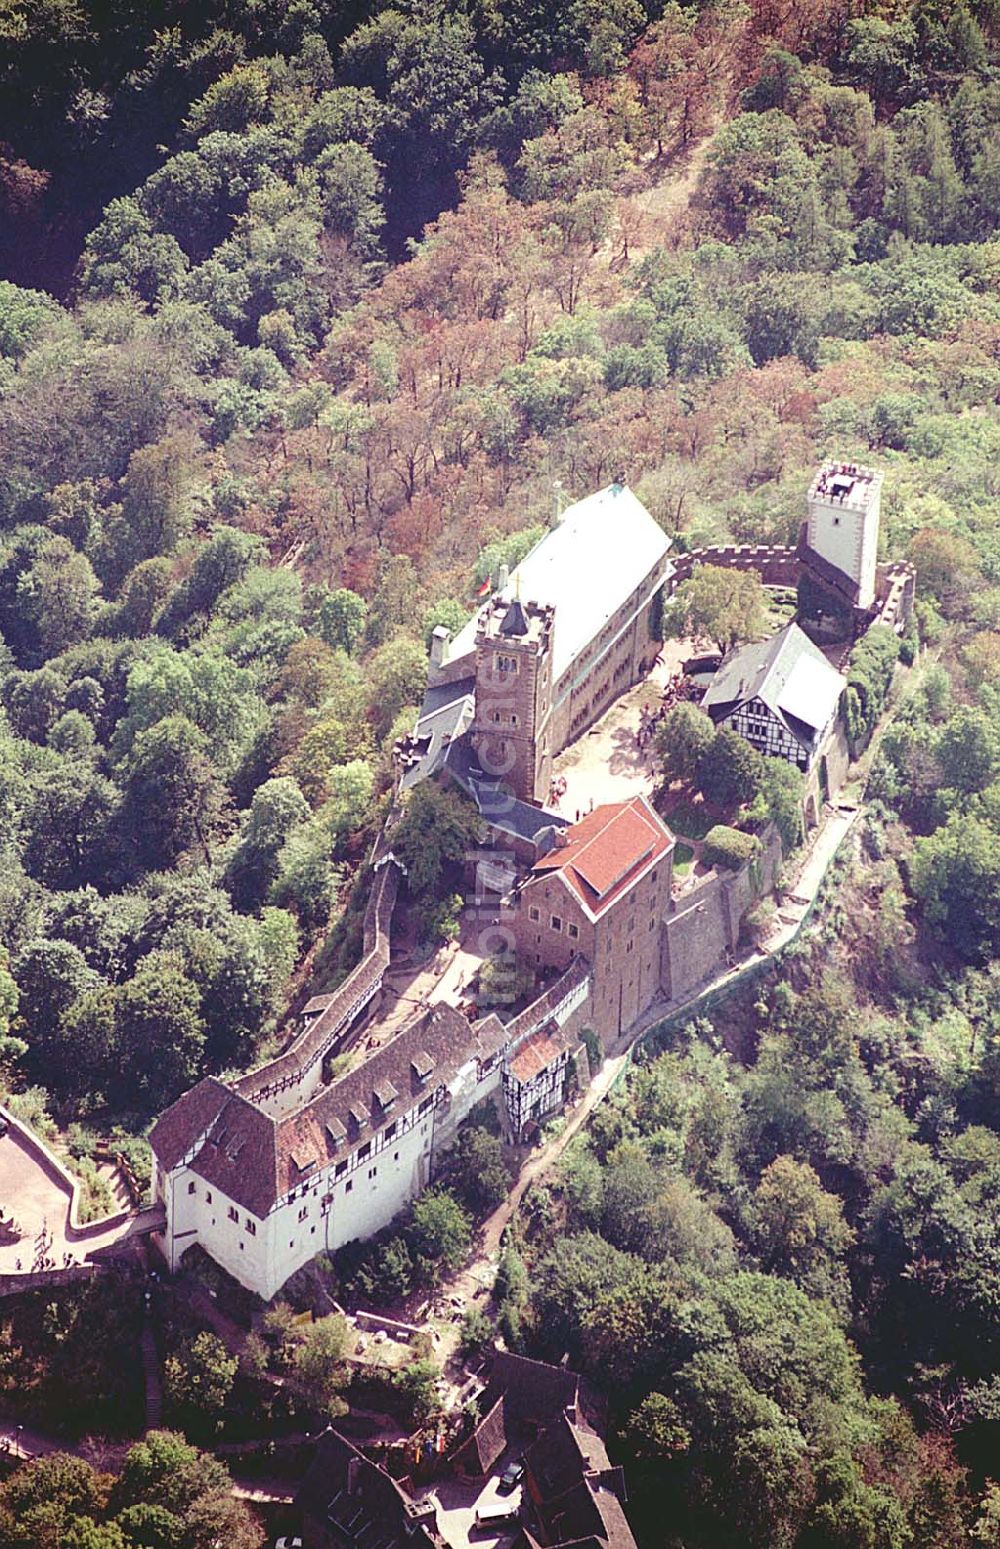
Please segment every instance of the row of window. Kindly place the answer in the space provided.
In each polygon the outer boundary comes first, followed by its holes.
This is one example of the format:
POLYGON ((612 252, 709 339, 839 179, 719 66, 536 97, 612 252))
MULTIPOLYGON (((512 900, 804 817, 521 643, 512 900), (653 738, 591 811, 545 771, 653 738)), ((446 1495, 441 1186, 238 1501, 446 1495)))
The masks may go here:
MULTIPOLYGON (((550 928, 558 933, 563 931, 563 918, 553 913, 550 917, 550 928)), ((571 939, 577 939, 579 935, 579 928, 573 921, 566 922, 566 932, 571 939)), ((536 923, 540 921, 540 910, 532 905, 529 909, 529 919, 536 923)))

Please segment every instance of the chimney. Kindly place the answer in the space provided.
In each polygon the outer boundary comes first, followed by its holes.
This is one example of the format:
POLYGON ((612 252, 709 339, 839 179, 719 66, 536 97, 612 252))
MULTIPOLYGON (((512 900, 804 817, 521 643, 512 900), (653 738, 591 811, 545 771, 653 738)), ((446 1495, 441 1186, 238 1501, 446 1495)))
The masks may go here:
POLYGON ((553 507, 552 528, 558 527, 562 518, 563 510, 563 488, 562 481, 558 479, 553 482, 553 507))
POLYGON ((435 668, 439 668, 443 666, 448 645, 451 640, 451 632, 443 625, 437 625, 432 632, 430 647, 430 665, 435 668))
POLYGON ((502 562, 499 566, 497 584, 497 590, 501 592, 506 588, 509 582, 509 567, 506 562, 502 562))

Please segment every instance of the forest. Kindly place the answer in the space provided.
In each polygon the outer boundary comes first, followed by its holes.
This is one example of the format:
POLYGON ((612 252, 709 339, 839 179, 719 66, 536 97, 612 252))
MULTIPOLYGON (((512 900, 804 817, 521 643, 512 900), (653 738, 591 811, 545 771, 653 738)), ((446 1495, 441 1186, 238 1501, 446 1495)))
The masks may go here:
MULTIPOLYGON (((330 5, 318 0, 6 0, 0 15, 0 1065, 6 1099, 86 1159, 107 1135, 139 1159, 150 1119, 204 1073, 237 1071, 273 1049, 317 963, 332 977, 358 949, 367 857, 392 785, 392 747, 422 697, 430 631, 465 620, 485 579, 530 547, 561 496, 582 497, 621 471, 681 551, 714 542, 793 542, 818 458, 853 457, 884 469, 883 551, 917 566, 917 628, 906 685, 873 757, 862 837, 831 878, 817 936, 747 992, 664 1034, 544 1190, 535 1190, 501 1265, 497 1321, 513 1348, 575 1363, 607 1391, 643 1542, 671 1549, 893 1549, 999 1545, 1000 1194, 1000 526, 1000 11, 991 0, 592 0, 330 5)), ((85 1478, 85 1511, 124 1536, 141 1499, 85 1478)), ((437 887, 444 843, 422 846, 427 939, 450 928, 437 887)), ((851 705, 860 735, 884 689, 875 657, 854 663, 851 705)), ((418 1260, 420 1219, 394 1240, 418 1260)))

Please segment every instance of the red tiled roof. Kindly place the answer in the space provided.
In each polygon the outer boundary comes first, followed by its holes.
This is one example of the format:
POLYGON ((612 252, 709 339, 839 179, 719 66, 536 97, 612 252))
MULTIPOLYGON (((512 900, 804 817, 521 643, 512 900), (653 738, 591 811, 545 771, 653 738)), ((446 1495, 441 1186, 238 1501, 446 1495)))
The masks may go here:
POLYGON ((547 1030, 542 1030, 531 1035, 517 1051, 509 1063, 509 1068, 518 1081, 525 1084, 557 1059, 563 1051, 561 1047, 547 1030))
POLYGON ((549 1019, 540 1027, 532 1031, 520 1041, 514 1041, 508 1064, 509 1072, 522 1084, 527 1083, 553 1063, 568 1050, 578 1050, 580 1046, 580 1037, 567 1026, 562 1027, 553 1019, 549 1019))
POLYGON ((643 796, 638 796, 628 801, 601 806, 565 831, 566 843, 554 849, 536 862, 532 870, 537 874, 558 872, 594 917, 601 915, 632 883, 649 866, 669 851, 674 838, 643 796))

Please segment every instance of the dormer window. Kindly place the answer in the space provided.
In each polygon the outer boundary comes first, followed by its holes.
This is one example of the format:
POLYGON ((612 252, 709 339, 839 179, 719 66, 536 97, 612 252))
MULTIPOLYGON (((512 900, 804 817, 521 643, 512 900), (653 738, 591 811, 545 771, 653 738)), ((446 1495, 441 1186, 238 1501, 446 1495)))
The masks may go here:
POLYGON ((374 1092, 376 1098, 383 1113, 390 1111, 399 1096, 398 1091, 392 1082, 387 1080, 375 1087, 374 1092))
POLYGON ((422 1051, 415 1054, 411 1062, 411 1068, 417 1083, 422 1084, 427 1080, 434 1069, 435 1062, 427 1053, 422 1051))
POLYGON ((369 1113, 359 1104, 352 1104, 350 1107, 350 1114, 359 1130, 366 1128, 369 1122, 369 1113))

